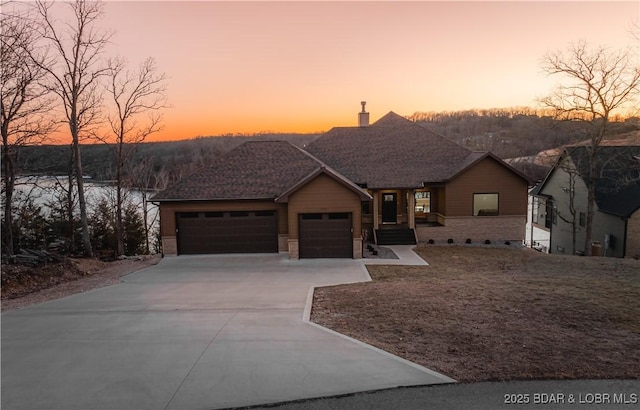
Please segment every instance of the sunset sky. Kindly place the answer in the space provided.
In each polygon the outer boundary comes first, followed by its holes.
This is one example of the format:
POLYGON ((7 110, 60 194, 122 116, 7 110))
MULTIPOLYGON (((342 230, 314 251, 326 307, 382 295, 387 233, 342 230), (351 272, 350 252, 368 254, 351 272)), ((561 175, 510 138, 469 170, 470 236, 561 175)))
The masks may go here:
POLYGON ((372 121, 392 110, 401 115, 409 115, 415 112, 535 105, 536 99, 547 93, 556 80, 547 78, 540 70, 540 60, 547 51, 565 48, 569 43, 581 40, 613 47, 640 46, 630 33, 640 14, 640 2, 472 1, 347 2, 141 1, 109 1, 101 24, 116 32, 107 55, 123 55, 133 68, 147 57, 154 57, 160 70, 169 75, 168 96, 172 107, 165 112, 165 130, 152 139, 180 139, 229 133, 326 131, 332 127, 355 125, 361 100, 366 100, 372 121))

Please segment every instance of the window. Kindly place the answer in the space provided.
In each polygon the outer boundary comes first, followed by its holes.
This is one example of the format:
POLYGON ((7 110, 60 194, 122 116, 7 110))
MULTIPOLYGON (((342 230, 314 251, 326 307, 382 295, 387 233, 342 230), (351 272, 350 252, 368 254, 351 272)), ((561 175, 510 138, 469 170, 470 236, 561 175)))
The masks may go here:
POLYGON ((197 212, 181 212, 183 213, 179 213, 179 217, 184 219, 187 218, 197 218, 199 217, 199 213, 197 212))
POLYGON ((552 224, 556 224, 553 222, 554 216, 554 207, 552 202, 547 200, 545 208, 545 228, 550 229, 551 229, 552 224))
POLYGON ((483 194, 473 194, 473 216, 498 216, 498 193, 485 193, 483 194))
POLYGON ((265 211, 255 211, 255 216, 260 217, 260 216, 271 217, 275 215, 275 211, 271 210, 267 210, 265 211))
POLYGON ((431 192, 427 191, 418 191, 414 193, 415 203, 415 212, 431 213, 430 207, 431 197, 431 192))
POLYGON ((585 227, 586 223, 586 214, 584 212, 580 212, 579 215, 579 224, 581 227, 585 227))
POLYGON ((318 220, 322 219, 322 214, 318 213, 311 213, 309 214, 303 214, 301 215, 302 219, 307 220, 311 220, 315 219, 318 220))
POLYGON ((249 216, 249 212, 247 211, 233 211, 231 212, 230 213, 230 217, 247 217, 249 216))
POLYGON ((539 216, 540 202, 538 198, 533 197, 532 200, 532 223, 537 224, 539 223, 539 216))
POLYGON ((224 212, 206 212, 205 215, 206 218, 219 218, 224 216, 224 212))
POLYGON ((362 214, 365 215, 370 215, 371 213, 371 202, 369 201, 365 201, 367 202, 362 202, 362 214))

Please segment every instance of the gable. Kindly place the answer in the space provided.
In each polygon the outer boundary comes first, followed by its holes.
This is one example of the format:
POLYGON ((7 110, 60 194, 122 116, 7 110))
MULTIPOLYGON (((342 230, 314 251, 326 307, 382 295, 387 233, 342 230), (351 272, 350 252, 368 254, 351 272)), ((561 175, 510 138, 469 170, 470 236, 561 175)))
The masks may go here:
MULTIPOLYGON (((599 148, 596 158, 596 205, 599 211, 626 217, 635 211, 640 205, 640 162, 635 158, 640 156, 640 146, 604 146, 599 148)), ((559 184, 568 178, 568 172, 562 168, 567 166, 577 169, 579 173, 576 183, 579 192, 584 191, 585 198, 578 197, 582 201, 586 201, 586 179, 588 164, 588 148, 584 146, 576 146, 567 148, 547 175, 543 183, 533 191, 534 194, 561 197, 559 184)))
POLYGON ((339 185, 357 195, 359 199, 365 201, 373 199, 368 193, 343 176, 337 173, 333 170, 324 166, 313 172, 305 178, 296 183, 296 184, 279 196, 275 201, 278 202, 288 202, 291 196, 295 194, 302 189, 308 190, 308 185, 315 182, 321 175, 329 178, 339 185))
POLYGON ((353 204, 359 205, 361 201, 361 197, 358 193, 326 174, 320 173, 312 179, 308 181, 288 197, 290 209, 302 203, 306 203, 313 204, 313 208, 320 209, 324 208, 337 212, 346 207, 351 210, 353 204))
POLYGON ((490 156, 486 156, 467 168, 446 184, 447 212, 452 215, 470 215, 472 208, 473 193, 499 193, 499 206, 501 215, 526 215, 527 201, 527 191, 528 185, 527 181, 497 160, 490 156))

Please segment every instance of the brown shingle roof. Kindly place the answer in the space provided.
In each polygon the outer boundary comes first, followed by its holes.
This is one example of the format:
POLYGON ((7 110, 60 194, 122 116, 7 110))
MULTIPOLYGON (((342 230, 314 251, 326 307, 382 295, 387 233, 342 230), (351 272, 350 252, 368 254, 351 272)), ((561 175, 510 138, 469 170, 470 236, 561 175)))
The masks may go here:
MULTIPOLYGON (((276 199, 321 172, 327 173, 357 190, 356 184, 372 189, 389 188, 416 188, 428 183, 446 182, 487 154, 473 152, 433 132, 394 113, 390 112, 369 127, 348 127, 334 128, 318 139, 307 148, 307 152, 284 141, 256 141, 246 142, 225 155, 214 160, 210 165, 155 195, 153 201, 265 199, 276 199)), ((361 196, 366 197, 366 193, 360 192, 361 196)))
POLYGON ((429 130, 394 113, 390 112, 368 127, 335 127, 308 146, 307 150, 312 154, 358 184, 365 185, 369 188, 401 188, 422 187, 424 182, 440 182, 445 181, 459 171, 461 164, 468 161, 471 151, 429 130))
POLYGON ((154 196, 153 201, 196 200, 274 199, 301 180, 319 168, 323 168, 324 164, 305 152, 287 142, 281 141, 253 141, 245 143, 234 149, 207 167, 196 172, 188 177, 160 192, 154 196))

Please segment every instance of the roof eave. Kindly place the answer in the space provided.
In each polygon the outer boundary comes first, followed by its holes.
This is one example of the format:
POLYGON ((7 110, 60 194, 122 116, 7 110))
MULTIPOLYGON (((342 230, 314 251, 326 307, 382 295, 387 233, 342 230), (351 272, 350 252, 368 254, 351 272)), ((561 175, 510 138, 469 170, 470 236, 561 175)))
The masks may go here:
POLYGON ((176 198, 164 199, 152 199, 151 202, 159 202, 157 203, 166 202, 202 202, 225 201, 236 201, 249 200, 256 201, 254 200, 272 201, 275 199, 272 195, 271 197, 244 197, 212 198, 196 198, 180 199, 176 198))

